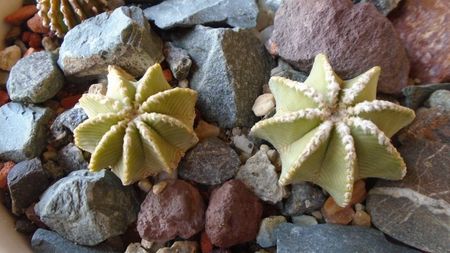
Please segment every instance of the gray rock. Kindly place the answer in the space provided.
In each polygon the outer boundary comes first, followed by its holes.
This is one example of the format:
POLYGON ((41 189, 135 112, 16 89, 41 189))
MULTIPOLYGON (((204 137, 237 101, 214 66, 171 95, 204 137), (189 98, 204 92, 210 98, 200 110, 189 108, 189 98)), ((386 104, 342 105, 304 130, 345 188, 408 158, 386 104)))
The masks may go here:
POLYGON ((411 253, 415 252, 419 253, 419 251, 391 243, 385 237, 382 232, 374 229, 357 226, 347 226, 331 224, 321 224, 313 226, 298 226, 288 223, 283 223, 276 229, 277 241, 277 253, 308 252, 334 253, 337 252, 353 252, 376 253, 411 253))
POLYGON ((150 20, 154 20, 156 25, 157 26, 162 29, 167 29, 175 27, 186 27, 203 24, 228 25, 232 27, 247 28, 252 28, 256 26, 256 21, 258 14, 258 7, 255 0, 236 1, 220 0, 198 0, 194 1, 178 0, 167 0, 159 4, 146 9, 144 12, 146 17, 150 20))
POLYGON ((45 191, 40 200, 35 207, 35 212, 47 226, 65 238, 78 244, 93 246, 111 237, 119 235, 125 232, 130 224, 136 220, 138 209, 138 204, 132 188, 122 186, 121 182, 110 170, 103 170, 99 172, 90 172, 86 170, 81 170, 73 172, 66 177, 62 178, 45 191))
POLYGON ((294 69, 286 62, 279 58, 278 61, 278 66, 272 69, 271 72, 271 76, 278 76, 286 78, 292 80, 300 82, 304 82, 308 76, 307 74, 300 71, 298 71, 294 69))
POLYGON ((302 226, 306 226, 317 225, 318 223, 315 217, 308 215, 300 215, 298 216, 293 216, 292 218, 292 222, 296 225, 302 226))
POLYGON ((426 101, 429 96, 434 92, 438 90, 450 90, 450 83, 438 83, 438 84, 416 85, 412 86, 408 86, 402 89, 402 92, 405 97, 404 104, 404 105, 413 109, 415 109, 422 105, 423 102, 426 101))
POLYGON ((65 174, 64 169, 60 166, 59 166, 53 161, 51 160, 49 160, 43 164, 43 168, 54 180, 62 178, 65 174))
POLYGON ((150 30, 150 26, 143 14, 142 10, 136 7, 121 7, 111 12, 106 12, 84 21, 66 34, 60 49, 60 53, 58 63, 66 76, 71 79, 79 81, 95 79, 106 74, 108 65, 116 65, 121 67, 134 76, 142 76, 148 67, 163 60, 162 47, 162 43, 159 37, 150 30))
POLYGON ((380 12, 385 16, 387 16, 391 11, 395 9, 402 0, 353 0, 353 3, 372 3, 378 10, 380 12))
POLYGON ((11 160, 18 162, 39 156, 45 147, 46 143, 47 129, 47 125, 52 115, 52 111, 50 109, 31 105, 27 106, 14 102, 10 102, 0 107, 0 159, 5 160, 11 160))
POLYGON ((277 241, 276 237, 275 230, 278 226, 284 223, 286 223, 286 218, 283 216, 272 216, 265 218, 262 220, 256 240, 259 245, 264 248, 275 246, 277 241))
POLYGON ((192 88, 198 91, 199 95, 197 104, 205 119, 210 122, 217 122, 220 127, 229 128, 240 126, 252 126, 256 119, 251 109, 254 101, 261 92, 263 84, 268 82, 271 65, 271 59, 253 32, 249 30, 222 28, 210 28, 202 26, 196 26, 195 28, 175 33, 173 37, 175 45, 186 49, 193 60, 193 73, 190 82, 192 88))
POLYGON ((271 11, 275 13, 278 9, 282 3, 284 1, 282 0, 261 0, 263 1, 265 6, 271 10, 271 11))
POLYGON ((51 139, 55 146, 61 146, 67 144, 70 140, 71 134, 77 126, 87 119, 89 119, 87 115, 81 107, 76 106, 58 115, 50 127, 51 139))
POLYGON ((251 157, 246 161, 245 165, 241 166, 235 178, 240 180, 250 188, 255 194, 259 198, 264 201, 267 201, 271 203, 276 203, 282 200, 282 198, 286 195, 286 191, 284 187, 278 184, 278 175, 275 170, 275 166, 271 163, 265 151, 258 151, 255 155, 251 157))
POLYGON ((373 225, 388 235, 402 242, 427 252, 450 252, 450 200, 449 184, 450 180, 450 128, 450 117, 448 112, 435 108, 417 110, 416 120, 405 130, 401 139, 402 144, 398 149, 404 160, 408 169, 406 176, 400 181, 391 181, 379 180, 369 192, 366 202, 367 211, 370 213, 373 225))
POLYGON ((170 69, 177 80, 182 80, 186 79, 189 73, 192 63, 189 55, 187 51, 181 48, 176 47, 170 42, 166 42, 164 45, 164 55, 166 60, 169 65, 170 69))
POLYGON ((56 233, 48 230, 42 229, 38 229, 33 235, 31 242, 31 246, 34 253, 89 253, 116 253, 121 252, 109 248, 102 245, 103 246, 90 247, 78 245, 62 237, 56 233))
POLYGON ((242 153, 246 153, 244 154, 251 155, 252 153, 254 148, 254 144, 244 135, 236 135, 231 138, 234 146, 236 148, 242 153))
POLYGON ((19 60, 14 66, 11 71, 6 86, 10 97, 12 101, 32 103, 41 103, 55 96, 59 90, 64 86, 64 77, 61 71, 56 64, 56 60, 57 56, 45 51, 41 51, 32 54, 19 60))
POLYGON ((240 163, 239 157, 231 147, 216 137, 213 137, 202 140, 195 147, 188 151, 186 155, 181 162, 178 173, 180 177, 189 180, 199 183, 209 185, 213 185, 220 184, 232 178, 236 173, 239 167, 240 163))
POLYGON ((50 183, 49 176, 43 168, 41 162, 38 158, 33 158, 35 159, 23 161, 15 165, 8 174, 7 178, 7 182, 12 202, 12 213, 19 215, 23 213, 25 209, 35 202, 39 200, 39 196, 46 190, 50 183))
POLYGON ((63 168, 66 173, 69 173, 73 171, 78 170, 88 169, 88 163, 84 158, 82 151, 76 146, 72 143, 67 144, 65 147, 58 151, 57 157, 57 161, 59 165, 63 168))
POLYGON ((318 187, 308 182, 296 184, 292 185, 291 195, 287 199, 284 204, 283 211, 284 214, 291 216, 299 215, 305 213, 309 213, 319 209, 323 204, 326 199, 326 197, 322 190, 318 187))
POLYGON ((450 111, 450 91, 448 90, 438 90, 434 92, 433 92, 425 104, 428 106, 433 107, 438 107, 448 111, 449 109, 450 111))

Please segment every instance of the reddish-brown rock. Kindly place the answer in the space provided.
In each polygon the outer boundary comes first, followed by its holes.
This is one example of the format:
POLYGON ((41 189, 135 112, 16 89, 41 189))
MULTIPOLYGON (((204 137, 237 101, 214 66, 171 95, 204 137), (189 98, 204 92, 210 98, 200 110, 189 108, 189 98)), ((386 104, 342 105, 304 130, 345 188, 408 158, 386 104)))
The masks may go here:
POLYGON ((245 184, 238 180, 230 180, 214 191, 211 196, 209 205, 206 212, 206 232, 213 244, 217 246, 226 248, 238 244, 256 239, 262 214, 262 205, 257 197, 247 188, 245 184))
POLYGON ((341 78, 348 79, 354 77, 377 65, 382 68, 381 74, 377 90, 387 93, 394 94, 400 93, 401 89, 407 85, 409 69, 409 61, 404 48, 390 21, 385 17, 372 5, 368 3, 354 5, 348 0, 286 0, 277 11, 274 22, 274 31, 266 46, 271 53, 279 56, 298 69, 304 71, 309 71, 312 65, 314 57, 319 53, 323 53, 327 55, 334 69, 341 78))
POLYGON ((141 205, 141 209, 138 215, 137 225, 137 229, 141 237, 146 240, 164 242, 173 239, 178 236, 185 239, 189 238, 202 230, 204 226, 204 215, 205 207, 199 191, 194 187, 188 183, 182 180, 174 180, 169 182, 163 191, 157 194, 150 191, 141 205))
POLYGON ((30 29, 32 31, 36 33, 39 33, 44 34, 49 32, 49 28, 42 25, 42 18, 36 13, 32 18, 27 21, 27 25, 30 29))
POLYGON ((12 25, 19 25, 23 22, 32 17, 37 11, 36 5, 25 5, 15 11, 4 18, 4 22, 5 22, 12 25))
POLYGON ((405 46, 411 63, 411 77, 418 79, 420 83, 437 83, 450 81, 450 0, 404 0, 398 9, 390 17, 393 24, 405 46))

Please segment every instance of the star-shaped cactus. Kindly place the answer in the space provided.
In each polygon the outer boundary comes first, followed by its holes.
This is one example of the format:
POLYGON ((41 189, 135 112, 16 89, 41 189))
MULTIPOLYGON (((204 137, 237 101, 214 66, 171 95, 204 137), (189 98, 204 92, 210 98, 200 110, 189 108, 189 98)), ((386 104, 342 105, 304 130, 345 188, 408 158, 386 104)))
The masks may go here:
POLYGON ((193 130, 193 123, 195 116, 195 105, 198 94, 193 90, 185 88, 172 88, 165 79, 160 65, 156 64, 148 69, 139 82, 119 67, 109 66, 108 71, 108 87, 106 96, 95 94, 84 94, 80 99, 79 104, 85 111, 89 118, 75 129, 74 134, 75 144, 82 149, 92 153, 89 165, 90 170, 95 171, 110 167, 122 181, 125 186, 148 176, 156 174, 162 171, 173 173, 185 151, 197 143, 198 139, 193 130))
POLYGON ((403 127, 409 124, 415 117, 414 111, 387 101, 376 100, 376 91, 380 68, 374 67, 366 72, 350 80, 341 80, 333 71, 325 55, 319 54, 315 59, 311 73, 304 83, 300 83, 279 77, 272 77, 268 83, 276 101, 276 114, 271 118, 259 122, 250 130, 253 135, 269 141, 279 151, 282 163, 282 171, 279 181, 280 185, 285 185, 305 181, 313 182, 329 192, 339 206, 347 206, 352 198, 353 185, 355 181, 362 178, 373 177, 395 180, 403 178, 406 172, 406 166, 400 154, 390 142, 390 137, 403 127))

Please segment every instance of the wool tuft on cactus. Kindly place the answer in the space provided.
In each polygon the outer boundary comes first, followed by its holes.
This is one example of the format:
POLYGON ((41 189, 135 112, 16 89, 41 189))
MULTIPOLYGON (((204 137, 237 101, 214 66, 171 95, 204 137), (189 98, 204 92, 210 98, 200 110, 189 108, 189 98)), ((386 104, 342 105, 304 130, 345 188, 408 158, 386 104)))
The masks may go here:
POLYGON ((196 91, 186 88, 172 88, 165 79, 160 64, 155 64, 148 69, 142 78, 138 81, 119 67, 109 65, 108 72, 108 88, 105 96, 97 94, 84 94, 80 99, 79 104, 85 111, 89 118, 74 130, 75 144, 82 149, 92 153, 89 165, 89 170, 96 171, 109 167, 121 179, 123 184, 127 185, 149 176, 154 175, 162 171, 173 173, 185 151, 197 143, 198 139, 193 130, 193 124, 195 116, 196 91))
POLYGON ((279 181, 280 185, 286 185, 306 181, 313 182, 329 192, 339 206, 349 205, 352 195, 354 182, 363 178, 374 177, 395 180, 402 179, 406 173, 406 166, 400 154, 390 142, 390 138, 399 130, 413 121, 415 117, 414 111, 391 102, 376 99, 377 84, 380 72, 380 67, 374 67, 362 74, 350 80, 341 80, 333 71, 325 55, 319 54, 315 58, 311 73, 304 83, 297 82, 280 77, 272 77, 268 83, 276 101, 276 114, 271 118, 263 120, 254 125, 251 131, 252 135, 267 140, 279 151, 282 163, 282 171, 279 181))

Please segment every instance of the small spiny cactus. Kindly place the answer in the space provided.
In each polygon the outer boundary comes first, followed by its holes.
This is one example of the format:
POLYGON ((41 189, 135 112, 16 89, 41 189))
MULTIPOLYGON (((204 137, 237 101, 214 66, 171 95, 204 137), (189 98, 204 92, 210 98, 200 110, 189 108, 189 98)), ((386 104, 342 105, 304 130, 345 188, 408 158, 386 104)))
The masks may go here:
POLYGON ((38 13, 42 20, 43 25, 50 28, 58 37, 62 38, 67 32, 69 30, 86 19, 94 16, 102 12, 112 10, 118 6, 123 5, 123 1, 119 0, 37 0, 38 13))
POLYGON ((90 170, 95 171, 110 167, 121 180, 124 185, 128 185, 146 177, 164 171, 173 173, 185 151, 197 143, 198 139, 193 130, 193 124, 195 116, 195 106, 197 95, 196 91, 186 88, 172 88, 165 79, 160 64, 156 64, 147 70, 143 77, 138 81, 118 67, 109 66, 107 96, 96 94, 84 94, 80 99, 79 104, 85 111, 89 118, 74 130, 75 144, 82 149, 92 153, 89 165, 90 170))
POLYGON ((282 162, 282 171, 279 181, 280 185, 285 185, 305 181, 309 181, 319 185, 328 192, 340 206, 348 205, 352 196, 354 182, 361 178, 374 177, 395 180, 403 178, 406 173, 406 166, 399 153, 391 143, 389 138, 399 130, 410 123, 415 117, 414 111, 387 101, 376 100, 376 91, 380 68, 374 67, 366 72, 350 80, 341 80, 333 71, 325 55, 319 54, 315 59, 310 75, 304 83, 295 82, 281 77, 272 77, 268 83, 276 101, 276 114, 271 118, 258 122, 251 130, 251 134, 271 142, 280 154, 282 162))

